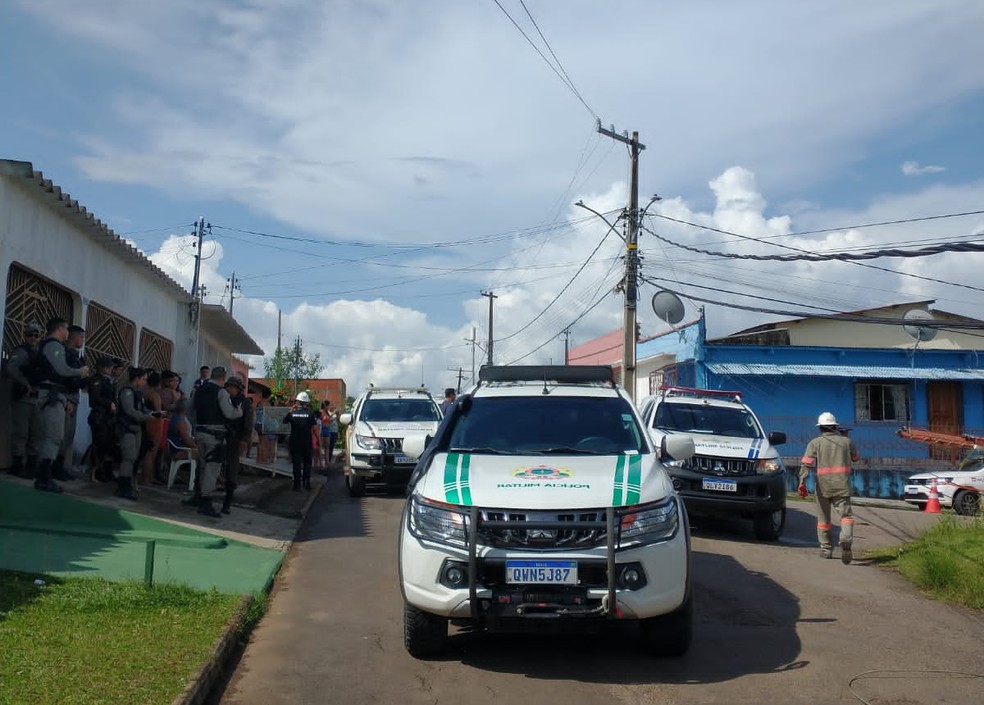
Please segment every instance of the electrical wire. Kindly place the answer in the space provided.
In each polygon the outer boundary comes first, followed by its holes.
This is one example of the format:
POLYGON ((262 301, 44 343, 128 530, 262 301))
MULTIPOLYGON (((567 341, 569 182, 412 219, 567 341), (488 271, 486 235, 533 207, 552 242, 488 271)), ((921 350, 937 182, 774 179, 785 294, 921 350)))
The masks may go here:
POLYGON ((715 291, 724 294, 730 294, 738 296, 771 302, 797 306, 835 313, 839 313, 838 309, 813 305, 792 301, 777 299, 716 287, 707 286, 671 279, 659 277, 647 277, 640 274, 640 279, 645 282, 658 286, 662 286, 657 282, 668 282, 706 290, 715 291))

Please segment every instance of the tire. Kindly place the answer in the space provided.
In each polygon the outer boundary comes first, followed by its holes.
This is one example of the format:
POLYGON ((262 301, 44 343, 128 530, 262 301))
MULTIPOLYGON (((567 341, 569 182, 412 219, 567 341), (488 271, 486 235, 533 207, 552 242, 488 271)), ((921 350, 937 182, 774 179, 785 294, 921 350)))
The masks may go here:
POLYGON ((773 541, 778 539, 784 529, 786 518, 786 507, 784 506, 779 510, 766 513, 757 514, 753 516, 754 531, 757 539, 765 541, 773 541))
POLYGON ((352 474, 348 474, 346 479, 349 495, 354 498, 364 497, 366 493, 366 479, 352 474))
POLYGON ((692 641, 694 614, 692 593, 679 608, 672 612, 662 616, 644 619, 640 621, 640 627, 645 645, 650 654, 657 657, 681 657, 689 650, 692 641))
POLYGON ((425 659, 438 655, 446 648, 448 640, 448 619, 422 611, 405 602, 404 611, 404 642, 407 652, 412 656, 419 659, 425 659))
POLYGON ((978 514, 981 510, 980 501, 980 497, 974 492, 966 490, 961 490, 954 495, 953 502, 953 508, 956 514, 973 516, 978 514))

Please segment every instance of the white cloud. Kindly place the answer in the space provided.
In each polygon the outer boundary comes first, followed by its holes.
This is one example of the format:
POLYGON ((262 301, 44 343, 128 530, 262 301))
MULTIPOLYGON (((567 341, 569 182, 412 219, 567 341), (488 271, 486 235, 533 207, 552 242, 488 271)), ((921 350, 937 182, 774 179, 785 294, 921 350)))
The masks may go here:
POLYGON ((917 176, 927 174, 940 173, 946 171, 945 167, 937 165, 928 165, 922 166, 916 161, 906 161, 901 166, 902 173, 906 176, 917 176))

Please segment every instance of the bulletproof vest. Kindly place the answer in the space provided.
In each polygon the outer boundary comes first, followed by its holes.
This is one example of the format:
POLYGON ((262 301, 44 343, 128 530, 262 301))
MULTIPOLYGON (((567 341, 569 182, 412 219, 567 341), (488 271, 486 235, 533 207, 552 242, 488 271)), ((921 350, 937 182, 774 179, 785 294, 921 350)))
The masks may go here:
POLYGON ((227 421, 221 410, 218 400, 219 385, 209 382, 198 388, 194 395, 195 421, 196 425, 215 426, 224 426, 227 421))
POLYGON ((121 401, 124 391, 129 390, 133 391, 133 404, 135 411, 142 412, 146 410, 143 394, 129 383, 120 388, 117 398, 117 404, 120 411, 118 417, 121 422, 128 425, 138 425, 139 422, 126 416, 122 411, 124 407, 121 401))
POLYGON ((113 379, 107 375, 99 375, 91 381, 89 388, 89 399, 90 407, 108 410, 111 404, 115 402, 116 398, 115 387, 113 379))
POLYGON ((63 377, 57 373, 52 365, 44 354, 44 351, 53 345, 60 346, 63 352, 67 351, 65 345, 60 341, 54 338, 48 338, 43 341, 39 347, 36 359, 40 377, 39 384, 46 383, 61 387, 67 387, 73 378, 63 377))
MULTIPOLYGON (((85 360, 81 353, 75 349, 66 347, 66 362, 68 366, 74 369, 80 369, 85 366, 85 360)), ((85 379, 80 377, 70 379, 66 385, 69 390, 78 391, 85 387, 85 379)))
MULTIPOLYGON (((21 370, 32 386, 36 386, 41 380, 42 373, 38 361, 39 356, 38 348, 22 343, 11 352, 11 358, 18 350, 24 350, 27 358, 27 362, 21 370)), ((9 359, 4 363, 4 377, 9 377, 7 370, 9 359)))

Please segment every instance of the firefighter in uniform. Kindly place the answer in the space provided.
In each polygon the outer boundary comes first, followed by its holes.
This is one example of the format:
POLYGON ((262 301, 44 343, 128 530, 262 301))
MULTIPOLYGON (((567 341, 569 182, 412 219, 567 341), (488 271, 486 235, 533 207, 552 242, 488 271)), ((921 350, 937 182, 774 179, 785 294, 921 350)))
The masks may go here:
POLYGON ((216 481, 226 453, 225 447, 228 437, 229 422, 242 417, 243 411, 233 405, 229 393, 225 387, 226 371, 224 367, 218 366, 211 370, 210 379, 199 386, 192 398, 195 414, 195 437, 198 445, 199 455, 204 464, 203 471, 196 474, 195 494, 187 503, 197 505, 199 513, 213 517, 221 517, 212 505, 211 495, 216 487, 216 481))
POLYGON ((97 374, 90 378, 88 389, 90 410, 87 421, 90 427, 93 441, 93 453, 92 462, 95 469, 95 478, 101 481, 108 481, 112 479, 113 464, 116 454, 116 440, 115 433, 117 405, 116 400, 115 381, 110 373, 114 363, 111 357, 101 357, 97 364, 97 374))
POLYGON ((121 387, 118 394, 118 410, 117 421, 121 459, 117 482, 116 496, 136 501, 138 497, 133 485, 135 467, 139 458, 143 434, 143 426, 153 415, 146 409, 141 388, 146 385, 147 374, 145 369, 133 367, 128 372, 128 383, 121 387))
POLYGON ((37 457, 41 442, 41 428, 38 398, 39 371, 37 363, 38 345, 43 331, 39 324, 32 322, 25 327, 23 343, 13 350, 6 364, 5 370, 8 377, 12 380, 11 429, 12 463, 9 471, 18 477, 33 479, 37 463, 37 457))
MULTIPOLYGON (((75 478, 69 470, 74 464, 74 443, 76 431, 78 405, 80 400, 80 392, 86 385, 87 380, 79 379, 72 379, 66 386, 66 396, 67 400, 64 438, 58 455, 53 466, 53 476, 55 480, 67 481, 75 478)), ((85 330, 79 326, 73 325, 68 327, 68 338, 66 344, 66 362, 70 367, 79 369, 85 366, 85 360, 82 354, 85 337, 85 330)))
POLYGON ((296 397, 295 403, 290 411, 284 418, 284 422, 290 426, 289 447, 293 468, 293 490, 300 490, 302 486, 306 489, 312 489, 310 480, 313 451, 312 446, 311 429, 317 425, 318 416, 309 408, 310 398, 308 392, 300 392, 296 397))
POLYGON ((59 492, 63 489, 53 481, 53 465, 64 439, 66 414, 69 403, 66 396, 66 389, 72 381, 88 377, 88 367, 74 368, 67 365, 65 342, 68 336, 68 324, 64 319, 56 317, 49 320, 46 327, 47 336, 39 348, 38 366, 40 371, 39 394, 42 440, 39 452, 39 466, 34 488, 45 491, 59 492))
POLYGON ((816 471, 816 498, 818 509, 817 533, 822 558, 832 558, 831 531, 832 527, 831 506, 836 509, 840 518, 840 535, 841 559, 845 565, 852 561, 853 521, 851 502, 851 485, 850 481, 851 463, 859 461, 859 454, 852 440, 838 432, 838 426, 835 416, 828 411, 819 415, 817 426, 822 434, 809 442, 801 460, 800 481, 798 491, 801 497, 807 496, 806 479, 811 469, 816 471))

